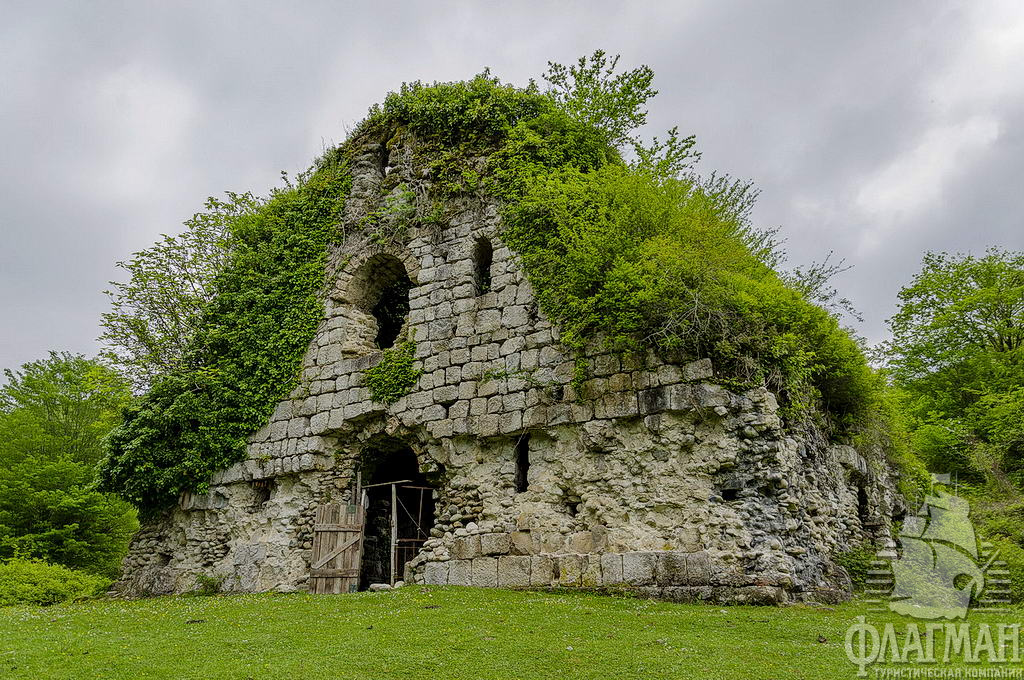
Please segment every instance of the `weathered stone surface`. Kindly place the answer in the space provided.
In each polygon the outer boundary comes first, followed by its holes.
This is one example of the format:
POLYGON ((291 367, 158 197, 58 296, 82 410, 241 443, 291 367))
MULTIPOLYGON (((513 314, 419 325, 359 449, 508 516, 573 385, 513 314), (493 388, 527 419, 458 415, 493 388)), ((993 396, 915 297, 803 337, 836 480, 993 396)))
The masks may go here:
POLYGON ((581 585, 584 564, 582 555, 561 555, 557 559, 559 574, 558 582, 560 586, 573 587, 577 587, 581 585))
POLYGON ((529 532, 523 531, 516 531, 510 535, 510 550, 513 555, 528 555, 533 552, 532 548, 533 542, 532 536, 529 532))
POLYGON ((688 578, 687 561, 687 556, 685 553, 673 552, 665 552, 658 555, 659 561, 657 567, 657 582, 659 586, 672 586, 691 585, 688 578))
POLYGON ((465 559, 457 559, 449 562, 450 566, 449 573, 449 585, 458 586, 468 586, 472 585, 472 561, 465 559))
POLYGON ((498 583, 497 571, 498 559, 491 557, 480 557, 472 560, 472 585, 480 587, 496 587, 498 583))
POLYGON ((686 565, 687 575, 685 585, 696 586, 706 585, 712 583, 711 561, 707 553, 700 552, 686 554, 686 565))
POLYGON ((424 571, 424 583, 428 585, 448 585, 448 580, 449 562, 430 562, 426 564, 424 571))
POLYGON ((611 586, 623 583, 623 566, 622 555, 618 553, 605 553, 600 555, 600 561, 602 577, 602 584, 606 586, 611 586))
POLYGON ((481 552, 485 555, 503 555, 509 552, 511 545, 511 540, 509 534, 505 533, 493 533, 480 536, 480 540, 481 552))
POLYGON ((655 577, 657 569, 657 553, 643 552, 630 552, 622 554, 622 568, 623 582, 630 585, 647 585, 655 583, 655 577))
POLYGON ((550 556, 536 555, 531 557, 530 585, 537 587, 545 587, 550 586, 558 582, 558 577, 555 564, 550 556))
POLYGON ((473 536, 459 537, 454 539, 451 550, 452 557, 456 559, 472 559, 481 555, 481 537, 475 535, 473 536))
POLYGON ((581 555, 582 563, 583 561, 580 584, 583 588, 596 588, 604 585, 603 581, 601 565, 601 557, 599 554, 581 555))
POLYGON ((530 578, 531 558, 528 556, 503 556, 498 559, 498 586, 503 587, 528 587, 530 584, 530 578))

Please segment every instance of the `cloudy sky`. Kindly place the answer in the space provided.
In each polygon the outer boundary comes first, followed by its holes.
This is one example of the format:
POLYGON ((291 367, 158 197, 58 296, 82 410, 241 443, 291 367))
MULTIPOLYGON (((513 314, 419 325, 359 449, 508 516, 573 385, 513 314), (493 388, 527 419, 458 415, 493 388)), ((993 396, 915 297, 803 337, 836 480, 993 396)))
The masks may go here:
POLYGON ((820 260, 831 251, 854 267, 835 283, 865 314, 857 329, 874 342, 881 339, 898 290, 914 272, 924 250, 983 250, 986 245, 1024 249, 1024 3, 972 1, 636 2, 260 2, 60 2, 0 0, 0 368, 17 366, 55 349, 95 354, 107 282, 120 276, 115 264, 169 232, 202 206, 205 197, 228 190, 266 192, 282 171, 300 171, 327 144, 339 142, 372 104, 403 81, 463 79, 488 66, 502 78, 520 84, 543 73, 547 60, 567 62, 598 47, 622 55, 624 67, 648 64, 655 70, 659 95, 650 107, 652 132, 675 125, 698 136, 705 167, 753 180, 763 191, 754 217, 761 226, 780 226, 793 265, 820 260))

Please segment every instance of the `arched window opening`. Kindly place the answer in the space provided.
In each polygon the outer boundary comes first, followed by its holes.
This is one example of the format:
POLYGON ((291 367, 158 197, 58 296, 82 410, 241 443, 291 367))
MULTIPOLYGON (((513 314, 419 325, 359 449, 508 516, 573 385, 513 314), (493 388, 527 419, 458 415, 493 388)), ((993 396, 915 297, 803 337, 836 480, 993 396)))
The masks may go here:
POLYGON ((393 255, 381 253, 370 257, 360 268, 349 283, 348 294, 358 308, 373 317, 377 328, 366 328, 364 338, 368 345, 371 340, 376 348, 386 349, 394 346, 406 322, 410 308, 409 294, 415 284, 410 278, 402 261, 393 255))
POLYGON ((527 433, 520 437, 516 443, 515 452, 515 461, 516 465, 515 480, 515 488, 517 493, 522 493, 526 491, 529 485, 528 474, 530 462, 529 459, 530 435, 527 433))
POLYGON ((475 270, 475 279, 477 295, 481 295, 490 291, 492 286, 491 270, 493 258, 493 248, 491 242, 485 238, 481 238, 476 241, 473 255, 475 270))
POLYGON ((375 342, 379 348, 386 349, 393 346, 404 324, 410 310, 409 293, 412 287, 412 281, 403 273, 396 280, 382 290, 380 298, 374 306, 371 311, 378 323, 378 330, 375 342))
POLYGON ((272 498, 273 481, 269 479, 254 480, 250 483, 253 493, 253 508, 258 509, 265 505, 272 498))

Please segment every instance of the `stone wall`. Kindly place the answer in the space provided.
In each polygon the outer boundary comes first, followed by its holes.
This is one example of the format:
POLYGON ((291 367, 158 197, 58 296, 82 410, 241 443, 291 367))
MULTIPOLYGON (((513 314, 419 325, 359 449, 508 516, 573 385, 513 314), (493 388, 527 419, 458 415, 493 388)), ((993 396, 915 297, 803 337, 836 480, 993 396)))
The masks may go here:
POLYGON ((495 203, 485 195, 451 201, 441 226, 417 219, 429 210, 429 171, 415 164, 412 141, 386 148, 367 144, 354 161, 354 186, 342 223, 349 235, 332 255, 324 319, 306 355, 300 384, 250 440, 247 460, 213 476, 208 494, 186 494, 174 510, 146 525, 133 542, 118 589, 127 594, 179 592, 194 589, 198 573, 222 578, 225 589, 243 591, 303 589, 308 579, 313 515, 317 504, 348 499, 359 463, 382 438, 411 447, 435 494, 437 511, 431 539, 405 569, 406 580, 422 583, 509 587, 565 586, 627 588, 675 599, 778 601, 791 597, 835 597, 848 585, 831 557, 869 537, 888 540, 891 518, 903 510, 885 463, 868 461, 849 446, 831 445, 813 431, 784 431, 773 394, 761 388, 738 395, 717 384, 710 360, 665 364, 656 357, 628 358, 596 352, 590 357, 590 377, 577 396, 571 385, 573 359, 559 343, 557 329, 539 312, 529 285, 500 237, 501 223, 495 203), (421 376, 412 391, 388 407, 373 401, 362 378, 380 359, 373 307, 383 290, 404 273, 412 280, 408 318, 399 339, 414 339, 421 376), (517 456, 529 436, 526 490, 517 489, 517 456), (481 279, 481 242, 492 252, 488 286, 481 279), (412 203, 406 210, 387 210, 405 197, 412 203))

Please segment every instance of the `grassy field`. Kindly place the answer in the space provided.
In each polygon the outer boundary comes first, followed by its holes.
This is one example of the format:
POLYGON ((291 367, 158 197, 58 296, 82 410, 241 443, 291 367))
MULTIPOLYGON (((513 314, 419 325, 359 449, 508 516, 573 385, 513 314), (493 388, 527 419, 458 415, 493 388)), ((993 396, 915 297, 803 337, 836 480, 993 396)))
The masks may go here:
MULTIPOLYGON (((407 587, 398 591, 340 596, 264 595, 164 598, 135 601, 99 601, 47 608, 15 607, 0 609, 0 678, 62 679, 109 678, 237 679, 518 678, 677 678, 811 679, 852 678, 856 675, 843 650, 845 630, 867 606, 856 602, 832 608, 792 607, 781 608, 684 605, 571 592, 518 592, 484 589, 407 587)), ((872 621, 887 620, 873 613, 872 621)))

